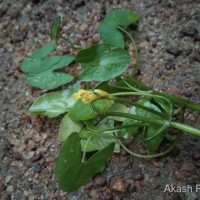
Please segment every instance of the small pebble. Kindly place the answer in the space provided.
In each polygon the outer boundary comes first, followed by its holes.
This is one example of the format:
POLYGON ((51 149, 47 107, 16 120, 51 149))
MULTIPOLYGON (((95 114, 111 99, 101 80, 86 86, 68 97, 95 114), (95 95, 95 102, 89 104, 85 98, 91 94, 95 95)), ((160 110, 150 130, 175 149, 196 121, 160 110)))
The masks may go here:
POLYGON ((168 53, 176 57, 178 57, 181 53, 181 51, 179 49, 175 48, 170 48, 166 49, 167 52, 168 53))
POLYGON ((32 160, 33 162, 38 161, 42 158, 42 156, 39 152, 38 154, 35 154, 32 158, 32 160))
POLYGON ((111 189, 118 192, 123 193, 125 193, 127 190, 127 185, 123 179, 120 178, 118 179, 111 185, 111 189))
POLYGON ((40 173, 41 171, 41 166, 39 165, 34 165, 33 168, 34 173, 40 173))
POLYGON ((96 179, 94 181, 95 185, 102 186, 106 184, 106 178, 103 176, 98 176, 94 178, 96 179))
POLYGON ((12 193, 14 191, 14 187, 10 185, 11 186, 7 186, 6 190, 8 193, 12 193))
POLYGON ((194 37, 194 36, 198 34, 198 30, 194 27, 193 26, 189 26, 187 27, 181 31, 184 36, 194 37))
POLYGON ((46 158, 45 161, 45 162, 49 163, 50 162, 54 162, 55 160, 55 158, 50 156, 46 158))
POLYGON ((177 181, 181 181, 182 182, 186 181, 186 177, 183 172, 179 171, 176 171, 174 174, 174 176, 177 181))
POLYGON ((135 172, 134 174, 133 172, 132 178, 135 180, 142 180, 144 177, 142 173, 140 172, 135 172))
POLYGON ((195 165, 194 165, 191 163, 183 163, 180 169, 180 170, 184 171, 193 172, 195 169, 196 168, 195 165))

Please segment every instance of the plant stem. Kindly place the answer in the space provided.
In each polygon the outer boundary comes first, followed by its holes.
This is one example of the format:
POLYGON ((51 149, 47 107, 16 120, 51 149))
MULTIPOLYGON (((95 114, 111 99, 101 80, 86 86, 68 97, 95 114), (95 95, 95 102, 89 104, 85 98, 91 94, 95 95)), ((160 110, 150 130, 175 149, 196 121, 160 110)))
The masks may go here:
POLYGON ((74 48, 78 49, 82 48, 82 47, 72 43, 71 41, 63 36, 59 33, 59 36, 72 46, 74 48))
POLYGON ((154 119, 148 118, 141 116, 126 113, 114 112, 107 112, 106 114, 109 116, 118 116, 126 118, 128 118, 140 121, 151 124, 164 125, 165 123, 169 123, 170 126, 179 130, 181 130, 193 135, 200 136, 200 129, 193 127, 190 126, 182 123, 177 122, 173 122, 165 120, 154 119))
POLYGON ((180 132, 179 134, 175 140, 169 148, 162 152, 157 154, 147 155, 140 154, 133 152, 126 147, 120 139, 118 139, 119 144, 131 155, 136 156, 134 157, 145 158, 153 158, 160 157, 166 155, 171 151, 173 150, 173 149, 177 144, 180 138, 181 134, 180 132))
POLYGON ((159 116, 164 119, 166 119, 166 116, 161 113, 157 111, 142 105, 136 102, 134 102, 128 99, 118 98, 114 101, 118 102, 117 101, 122 103, 126 103, 142 109, 152 113, 159 116))
POLYGON ((193 135, 200 136, 200 129, 194 127, 184 124, 177 122, 171 122, 171 126, 174 128, 184 131, 193 135))
POLYGON ((117 28, 124 33, 129 37, 133 45, 134 49, 134 51, 136 59, 134 67, 135 67, 137 73, 139 62, 139 56, 137 47, 133 38, 129 32, 127 30, 120 26, 117 27, 117 28))

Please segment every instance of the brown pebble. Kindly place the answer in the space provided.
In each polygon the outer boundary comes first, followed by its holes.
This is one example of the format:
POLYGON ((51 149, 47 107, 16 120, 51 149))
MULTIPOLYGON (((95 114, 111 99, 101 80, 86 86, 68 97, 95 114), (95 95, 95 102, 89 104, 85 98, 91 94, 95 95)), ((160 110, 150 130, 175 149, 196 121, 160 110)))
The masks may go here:
POLYGON ((0 192, 4 190, 5 189, 5 185, 3 180, 1 178, 0 181, 0 192))
POLYGON ((196 168, 195 165, 194 165, 191 163, 183 163, 180 169, 180 170, 184 171, 193 172, 195 169, 196 168))
POLYGON ((123 179, 120 178, 118 179, 111 185, 111 189, 118 192, 123 193, 125 193, 127 190, 127 185, 123 179))
POLYGON ((46 158, 45 161, 45 162, 49 163, 47 162, 54 162, 55 160, 55 158, 51 156, 50 156, 46 158))
POLYGON ((181 181, 182 182, 186 181, 186 177, 183 172, 177 171, 174 173, 174 176, 177 181, 181 181))
POLYGON ((88 25, 84 23, 85 24, 81 24, 79 28, 80 31, 86 31, 88 27, 88 25))
POLYGON ((102 186, 106 184, 106 178, 103 176, 98 176, 94 178, 96 179, 94 181, 95 185, 102 186))

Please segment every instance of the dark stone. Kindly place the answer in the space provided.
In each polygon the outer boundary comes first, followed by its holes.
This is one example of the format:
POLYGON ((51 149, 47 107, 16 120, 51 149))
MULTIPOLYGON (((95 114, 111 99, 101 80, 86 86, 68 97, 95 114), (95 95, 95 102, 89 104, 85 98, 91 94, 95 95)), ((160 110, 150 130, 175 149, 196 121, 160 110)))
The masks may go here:
POLYGON ((41 166, 37 164, 38 165, 34 165, 33 168, 34 173, 40 173, 41 171, 41 166))
POLYGON ((198 30, 194 27, 193 26, 189 26, 187 27, 180 32, 184 35, 183 36, 195 37, 198 33, 198 30))
POLYGON ((179 49, 175 48, 169 48, 165 50, 168 52, 166 53, 168 53, 175 56, 176 57, 178 57, 181 53, 181 51, 179 49))
POLYGON ((42 156, 39 152, 39 154, 34 155, 32 159, 33 162, 40 160, 42 157, 42 156))
POLYGON ((140 171, 138 172, 133 173, 132 178, 134 179, 132 180, 138 181, 136 180, 141 180, 145 177, 143 175, 140 171))

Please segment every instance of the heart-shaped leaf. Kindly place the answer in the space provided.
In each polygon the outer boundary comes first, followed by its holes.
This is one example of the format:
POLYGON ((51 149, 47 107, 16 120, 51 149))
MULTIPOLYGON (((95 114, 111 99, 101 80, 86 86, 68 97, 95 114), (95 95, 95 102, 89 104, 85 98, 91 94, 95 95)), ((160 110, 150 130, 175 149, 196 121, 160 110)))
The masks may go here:
POLYGON ((56 162, 56 177, 59 185, 62 190, 68 192, 74 191, 83 185, 90 180, 96 174, 104 170, 106 163, 107 160, 111 155, 113 151, 114 147, 114 143, 111 144, 105 148, 100 151, 96 153, 85 162, 81 162, 81 156, 82 156, 80 140, 78 133, 73 133, 68 137, 63 146, 61 150, 58 158, 56 162))
POLYGON ((70 90, 65 90, 61 91, 58 91, 44 94, 36 99, 29 109, 29 112, 37 114, 39 114, 50 117, 51 118, 56 117, 61 114, 67 112, 68 109, 75 103, 70 90))
POLYGON ((93 80, 100 81, 106 81, 118 76, 127 68, 129 63, 130 63, 130 56, 127 51, 121 48, 116 47, 106 44, 94 44, 96 45, 91 45, 91 46, 79 51, 75 59, 76 61, 77 62, 82 64, 82 65, 85 69, 81 75, 80 74, 80 79, 84 81, 89 81, 93 80))
MULTIPOLYGON (((114 152, 119 153, 120 151, 120 146, 118 142, 113 133, 109 132, 110 133, 103 132, 98 134, 94 134, 93 132, 88 130, 85 128, 83 129, 82 129, 79 135, 81 138, 81 142, 82 150, 84 150, 86 144, 86 151, 88 152, 98 150, 100 150, 104 148, 111 143, 113 143, 114 141, 115 145, 114 152), (94 135, 87 143, 87 140, 93 133, 94 135)), ((100 121, 96 127, 96 128, 100 130, 109 128, 114 127, 114 120, 108 117, 106 117, 106 118, 100 121)))
POLYGON ((139 20, 139 15, 131 10, 129 9, 119 9, 117 10, 111 11, 111 12, 107 14, 103 22, 99 25, 98 30, 102 39, 105 43, 108 43, 118 47, 124 48, 124 40, 123 36, 119 30, 117 28, 118 26, 122 26, 126 27, 133 23, 134 23, 139 20))
POLYGON ((104 112, 108 110, 111 106, 113 104, 113 100, 100 99, 95 101, 91 104, 85 104, 81 101, 83 100, 78 100, 72 107, 69 111, 69 116, 72 120, 76 121, 87 120, 92 119, 98 115, 98 113, 104 112))
POLYGON ((76 122, 71 119, 67 113, 62 120, 60 126, 58 136, 58 140, 62 142, 63 142, 74 132, 75 132, 79 133, 83 127, 83 124, 80 122, 76 122))

